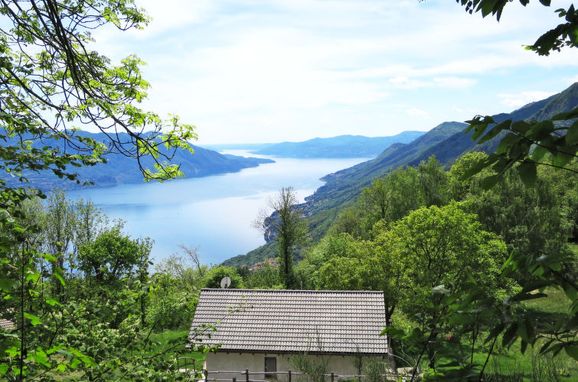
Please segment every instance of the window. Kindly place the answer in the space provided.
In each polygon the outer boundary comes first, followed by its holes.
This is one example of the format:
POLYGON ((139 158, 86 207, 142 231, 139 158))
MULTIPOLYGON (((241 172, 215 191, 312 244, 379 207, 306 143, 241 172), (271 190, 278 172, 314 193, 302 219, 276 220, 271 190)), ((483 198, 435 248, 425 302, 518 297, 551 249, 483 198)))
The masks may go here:
POLYGON ((265 378, 276 378, 276 374, 270 374, 272 373, 276 373, 277 371, 277 361, 276 357, 265 357, 264 361, 265 361, 264 369, 265 373, 265 378))

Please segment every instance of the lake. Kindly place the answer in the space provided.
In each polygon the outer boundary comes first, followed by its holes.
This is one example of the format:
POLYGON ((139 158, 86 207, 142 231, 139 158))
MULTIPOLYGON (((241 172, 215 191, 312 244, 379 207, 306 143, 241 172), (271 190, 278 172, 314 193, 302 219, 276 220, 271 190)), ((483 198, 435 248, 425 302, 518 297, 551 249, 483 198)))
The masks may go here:
MULTIPOLYGON (((90 200, 111 218, 125 220, 125 231, 133 237, 149 237, 154 240, 151 259, 158 261, 179 251, 179 246, 196 247, 203 263, 217 264, 231 257, 245 253, 265 243, 261 232, 253 227, 253 222, 282 187, 293 187, 301 201, 324 183, 319 179, 328 174, 364 161, 369 158, 329 159, 300 159, 269 157, 277 162, 243 170, 239 172, 200 178, 179 179, 163 183, 148 183, 124 185, 108 188, 93 188, 67 192, 70 198, 90 200)), ((237 150, 228 150, 228 154, 256 156, 237 150)))

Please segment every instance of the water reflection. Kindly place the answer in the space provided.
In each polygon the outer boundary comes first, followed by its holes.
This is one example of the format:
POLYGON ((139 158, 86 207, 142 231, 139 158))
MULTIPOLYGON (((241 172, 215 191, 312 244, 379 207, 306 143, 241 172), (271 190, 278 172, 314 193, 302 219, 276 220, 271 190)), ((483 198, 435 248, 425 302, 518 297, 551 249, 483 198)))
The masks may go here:
POLYGON ((182 179, 169 182, 125 185, 109 188, 91 189, 69 192, 70 197, 91 200, 109 216, 126 221, 126 230, 133 237, 151 237, 155 242, 152 253, 153 259, 158 260, 178 251, 179 245, 198 247, 202 262, 216 264, 236 255, 245 253, 264 243, 261 233, 251 226, 259 212, 278 191, 282 187, 291 186, 295 188, 301 201, 323 183, 318 179, 329 173, 348 167, 367 159, 363 158, 347 159, 301 159, 273 158, 276 162, 230 174, 200 178, 182 179))

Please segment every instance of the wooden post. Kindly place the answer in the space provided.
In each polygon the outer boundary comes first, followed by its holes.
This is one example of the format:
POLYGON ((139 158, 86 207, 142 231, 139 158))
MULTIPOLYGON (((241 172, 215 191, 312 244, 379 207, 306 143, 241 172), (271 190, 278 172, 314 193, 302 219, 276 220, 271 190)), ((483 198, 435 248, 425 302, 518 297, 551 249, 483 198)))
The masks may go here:
POLYGON ((331 374, 331 382, 334 382, 335 376, 333 371, 331 374))
POLYGON ((245 371, 246 378, 246 382, 249 382, 249 371, 247 368, 245 371))
POLYGON ((288 382, 292 382, 292 373, 290 369, 288 372, 288 382))

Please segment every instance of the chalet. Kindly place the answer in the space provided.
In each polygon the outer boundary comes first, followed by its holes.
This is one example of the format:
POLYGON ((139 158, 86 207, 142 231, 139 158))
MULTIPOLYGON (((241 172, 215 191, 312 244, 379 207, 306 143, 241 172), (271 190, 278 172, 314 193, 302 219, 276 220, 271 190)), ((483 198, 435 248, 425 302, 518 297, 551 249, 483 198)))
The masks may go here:
MULTIPOLYGON (((275 372, 296 371, 295 358, 304 356, 316 358, 325 363, 327 372, 339 375, 360 375, 360 365, 369 358, 391 361, 387 338, 380 335, 385 326, 385 310, 383 293, 372 291, 322 291, 276 290, 212 289, 202 289, 189 337, 189 341, 218 346, 218 350, 207 357, 204 368, 210 372, 248 370, 265 374, 275 372), (206 331, 207 326, 213 326, 215 331, 206 331)), ((244 380, 243 374, 231 375, 216 378, 244 380)))

